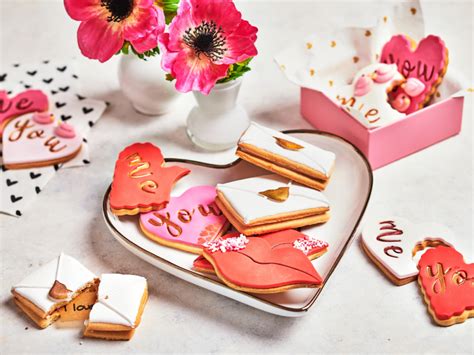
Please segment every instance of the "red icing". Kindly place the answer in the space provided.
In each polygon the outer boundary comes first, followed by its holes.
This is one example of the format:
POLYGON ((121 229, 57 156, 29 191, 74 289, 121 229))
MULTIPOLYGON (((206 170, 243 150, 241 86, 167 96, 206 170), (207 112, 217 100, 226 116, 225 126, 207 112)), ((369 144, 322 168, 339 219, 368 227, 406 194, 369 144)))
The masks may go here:
POLYGON ((118 210, 123 209, 150 208, 154 209, 163 208, 169 202, 171 190, 175 182, 190 172, 190 170, 177 166, 167 167, 163 167, 164 160, 159 148, 150 143, 136 143, 127 147, 120 153, 115 166, 114 176, 110 196, 110 206, 114 209, 118 210))
POLYGON ((418 264, 419 274, 419 281, 430 304, 430 308, 434 313, 437 319, 444 320, 460 315, 467 310, 474 310, 474 263, 468 264, 465 263, 462 255, 453 248, 443 246, 439 246, 425 252, 421 257, 418 264))
MULTIPOLYGON (((249 241, 244 249, 236 251, 217 252, 209 253, 204 249, 204 257, 212 259, 220 275, 229 282, 240 287, 252 289, 266 289, 275 288, 293 285, 299 285, 316 286, 321 285, 323 280, 314 268, 310 260, 302 252, 291 247, 284 247, 280 244, 273 246, 266 238, 258 237, 248 238, 249 241)), ((239 237, 240 233, 231 233, 225 236, 228 238, 239 237)))
MULTIPOLYGON (((306 235, 296 230, 290 229, 289 230, 285 230, 266 234, 258 236, 248 236, 247 239, 258 238, 263 238, 271 245, 272 249, 293 247, 294 241, 301 240, 307 237, 306 235)), ((211 263, 209 263, 204 257, 200 256, 193 261, 193 267, 213 273, 214 269, 211 263)), ((316 254, 318 254, 327 249, 328 246, 326 242, 325 245, 316 246, 309 251, 306 255, 310 260, 316 254)), ((229 238, 229 236, 235 236, 235 233, 229 233, 221 238, 229 238)))
MULTIPOLYGON (((408 114, 413 112, 419 109, 420 105, 424 103, 427 96, 432 94, 431 90, 433 85, 436 85, 439 78, 447 65, 448 59, 447 54, 447 50, 443 41, 437 36, 430 35, 420 41, 416 49, 412 51, 410 39, 403 35, 395 35, 383 47, 380 61, 387 64, 397 63, 398 71, 406 78, 417 78, 425 85, 425 89, 417 97, 412 97, 409 107, 404 111, 408 114)), ((396 98, 403 92, 403 88, 397 88, 391 95, 392 98, 396 98)))
POLYGON ((48 110, 48 98, 41 90, 27 90, 17 95, 10 99, 5 91, 0 91, 0 136, 3 131, 4 126, 6 125, 8 121, 18 116, 37 111, 44 111, 48 110))

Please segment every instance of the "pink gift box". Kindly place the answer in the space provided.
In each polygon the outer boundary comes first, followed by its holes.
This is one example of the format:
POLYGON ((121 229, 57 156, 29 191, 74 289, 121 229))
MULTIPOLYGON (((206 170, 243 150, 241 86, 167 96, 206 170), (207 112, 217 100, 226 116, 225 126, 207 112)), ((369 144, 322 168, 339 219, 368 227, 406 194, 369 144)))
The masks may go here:
POLYGON ((461 131, 463 105, 464 97, 451 97, 420 110, 390 124, 370 130, 353 117, 344 109, 320 91, 305 88, 301 88, 301 113, 304 118, 319 130, 329 132, 341 136, 359 148, 367 158, 374 170, 457 134, 461 131))

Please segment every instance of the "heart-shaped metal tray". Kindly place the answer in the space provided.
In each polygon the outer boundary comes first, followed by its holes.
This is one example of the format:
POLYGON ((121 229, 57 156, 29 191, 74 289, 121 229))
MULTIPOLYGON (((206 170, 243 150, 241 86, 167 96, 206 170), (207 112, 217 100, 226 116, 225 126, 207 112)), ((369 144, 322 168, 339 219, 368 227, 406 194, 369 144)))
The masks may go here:
MULTIPOLYGON (((358 231, 358 227, 367 206, 371 194, 373 179, 371 167, 361 152, 350 143, 335 135, 311 130, 292 130, 284 132, 336 154, 336 166, 330 182, 324 193, 329 198, 331 209, 331 219, 323 225, 301 228, 302 233, 315 236, 329 243, 328 252, 312 262, 327 284, 331 275, 358 231)), ((145 237, 140 230, 137 216, 117 217, 111 213, 108 202, 110 186, 103 199, 103 214, 107 225, 116 239, 127 249, 142 259, 167 272, 187 281, 261 310, 283 316, 295 317, 304 315, 315 302, 322 289, 295 289, 280 293, 266 295, 245 293, 231 289, 212 275, 199 273, 191 268, 196 255, 160 245, 145 237)), ((201 162, 170 158, 167 162, 189 168, 192 172, 176 184, 173 190, 173 195, 179 195, 190 187, 200 185, 213 185, 253 176, 268 174, 268 172, 239 159, 227 165, 215 165, 201 162)))

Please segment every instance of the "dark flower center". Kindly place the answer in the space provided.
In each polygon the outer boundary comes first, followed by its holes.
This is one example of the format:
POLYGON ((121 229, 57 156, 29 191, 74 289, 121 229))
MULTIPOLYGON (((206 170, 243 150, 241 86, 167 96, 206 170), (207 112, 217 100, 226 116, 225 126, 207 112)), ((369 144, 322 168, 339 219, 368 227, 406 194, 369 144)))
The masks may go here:
POLYGON ((206 22, 208 21, 203 21, 199 26, 187 29, 183 37, 183 41, 196 52, 198 58, 202 53, 209 58, 212 62, 222 59, 226 50, 225 46, 226 40, 222 28, 217 26, 214 21, 206 22))
POLYGON ((134 0, 101 0, 101 6, 106 8, 109 12, 109 16, 107 18, 107 22, 119 22, 125 19, 132 13, 134 0))

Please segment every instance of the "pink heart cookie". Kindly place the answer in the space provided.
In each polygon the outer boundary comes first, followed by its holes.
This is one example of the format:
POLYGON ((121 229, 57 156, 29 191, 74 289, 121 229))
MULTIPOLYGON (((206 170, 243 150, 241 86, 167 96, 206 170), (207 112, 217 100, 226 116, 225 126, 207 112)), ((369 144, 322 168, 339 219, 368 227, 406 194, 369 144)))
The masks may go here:
POLYGON ((46 166, 65 162, 75 157, 80 151, 82 144, 82 136, 76 133, 74 127, 68 124, 62 122, 56 123, 52 115, 45 112, 35 112, 33 115, 29 114, 17 117, 10 121, 3 131, 3 159, 5 167, 9 169, 17 169, 46 166))
POLYGON ((12 119, 21 115, 37 111, 44 111, 48 110, 48 98, 41 90, 27 90, 11 98, 9 98, 6 91, 0 91, 0 135, 7 123, 12 119))
POLYGON ((402 93, 408 95, 410 100, 407 108, 399 103, 393 107, 403 107, 403 112, 408 114, 418 110, 428 103, 435 92, 437 87, 441 82, 446 72, 448 64, 448 51, 442 39, 434 35, 430 35, 420 41, 417 46, 412 39, 405 35, 395 35, 383 47, 380 60, 383 63, 396 64, 399 72, 406 78, 417 78, 424 86, 423 90, 414 90, 413 93, 418 95, 412 96, 402 86, 393 91, 393 99, 400 99, 402 93))
POLYGON ((229 225, 227 220, 215 203, 216 193, 215 187, 211 186, 199 186, 188 189, 180 197, 172 197, 166 208, 156 211, 140 214, 140 226, 145 235, 160 244, 198 254, 202 252, 202 244, 212 240, 222 235, 227 229, 229 225))

